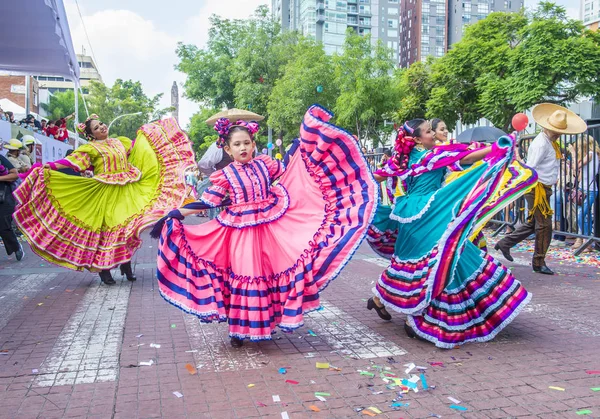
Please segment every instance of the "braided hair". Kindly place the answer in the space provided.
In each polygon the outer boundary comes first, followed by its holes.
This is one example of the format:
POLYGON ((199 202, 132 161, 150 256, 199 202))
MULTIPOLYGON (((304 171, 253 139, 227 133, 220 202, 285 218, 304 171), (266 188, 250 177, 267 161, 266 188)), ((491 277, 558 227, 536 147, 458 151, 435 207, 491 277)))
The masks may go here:
POLYGON ((394 158, 395 162, 401 170, 407 169, 410 153, 416 144, 414 137, 421 137, 421 130, 420 126, 427 120, 418 118, 406 122, 399 128, 394 147, 395 154, 394 158))

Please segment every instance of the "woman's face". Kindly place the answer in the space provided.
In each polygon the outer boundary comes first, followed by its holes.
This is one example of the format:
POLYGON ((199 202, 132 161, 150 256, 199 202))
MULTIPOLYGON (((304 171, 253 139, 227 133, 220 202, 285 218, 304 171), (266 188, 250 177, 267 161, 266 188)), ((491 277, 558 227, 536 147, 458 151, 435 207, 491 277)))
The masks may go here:
POLYGON ((97 140, 105 140, 108 136, 108 131, 107 127, 103 122, 96 120, 92 120, 90 124, 91 133, 93 137, 97 140))
POLYGON ((429 121, 425 121, 419 126, 420 132, 420 137, 415 137, 415 141, 420 144, 426 149, 432 149, 436 144, 434 137, 434 133, 432 129, 429 121))
POLYGON ((449 133, 446 125, 444 121, 440 121, 436 127, 435 131, 434 132, 435 139, 439 142, 440 142, 444 143, 448 141, 448 135, 449 133))

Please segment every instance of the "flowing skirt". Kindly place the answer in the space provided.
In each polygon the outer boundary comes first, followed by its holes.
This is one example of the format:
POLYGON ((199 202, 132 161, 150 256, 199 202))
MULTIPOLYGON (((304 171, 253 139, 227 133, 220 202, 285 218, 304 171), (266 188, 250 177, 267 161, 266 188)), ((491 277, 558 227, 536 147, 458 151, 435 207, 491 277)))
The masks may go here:
POLYGON ((301 130, 301 135, 290 152, 291 156, 285 172, 271 191, 285 202, 283 215, 280 207, 274 208, 274 217, 264 214, 265 223, 246 227, 221 224, 219 219, 200 225, 185 225, 177 220, 168 220, 160 238, 157 275, 160 293, 167 301, 207 322, 228 320, 230 336, 255 340, 269 340, 276 325, 288 332, 303 325, 303 313, 320 308, 320 292, 337 276, 359 246, 374 215, 378 197, 378 190, 357 143, 350 134, 326 122, 332 117, 325 109, 313 105, 306 114, 301 130))
POLYGON ((87 269, 93 271, 109 269, 131 260, 134 253, 141 245, 140 232, 174 208, 180 206, 188 194, 184 176, 185 170, 195 165, 193 151, 190 143, 173 118, 142 126, 127 160, 143 173, 138 181, 122 185, 104 183, 92 178, 74 176, 41 167, 33 170, 14 193, 19 206, 14 214, 14 219, 32 248, 38 255, 57 265, 76 270, 87 269))

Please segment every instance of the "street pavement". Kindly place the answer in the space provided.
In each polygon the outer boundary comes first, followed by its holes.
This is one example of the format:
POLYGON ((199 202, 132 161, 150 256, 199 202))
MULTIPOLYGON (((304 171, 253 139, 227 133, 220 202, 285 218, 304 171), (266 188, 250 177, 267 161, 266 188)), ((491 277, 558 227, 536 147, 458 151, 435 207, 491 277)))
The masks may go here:
POLYGON ((323 309, 307 316, 304 327, 292 334, 276 333, 272 342, 246 343, 242 349, 230 348, 226 324, 204 324, 165 302, 157 292, 155 270, 156 241, 146 238, 134 261, 138 281, 131 283, 115 273, 117 286, 102 285, 96 275, 60 269, 35 256, 29 248, 22 263, 0 254, 0 418, 249 418, 348 418, 353 417, 412 418, 556 418, 585 417, 600 418, 600 271, 596 253, 579 258, 556 257, 570 250, 554 249, 549 264, 559 274, 552 277, 531 273, 529 244, 516 249, 513 264, 503 259, 533 295, 530 305, 493 341, 445 351, 407 337, 403 330, 404 317, 398 314, 388 323, 365 309, 373 283, 387 263, 363 245, 339 277, 322 294, 323 309), (405 393, 396 383, 417 376, 416 388, 405 393))

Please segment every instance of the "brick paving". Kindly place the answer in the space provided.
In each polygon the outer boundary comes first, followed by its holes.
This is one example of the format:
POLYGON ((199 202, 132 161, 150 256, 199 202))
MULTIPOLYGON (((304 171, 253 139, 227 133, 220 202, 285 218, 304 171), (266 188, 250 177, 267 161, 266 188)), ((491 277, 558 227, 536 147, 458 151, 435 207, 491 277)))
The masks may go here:
POLYGON ((515 252, 516 261, 508 264, 534 297, 528 308, 491 343, 466 345, 455 350, 440 350, 429 344, 406 338, 402 328, 404 317, 396 314, 391 322, 384 322, 365 308, 373 283, 385 263, 363 246, 339 277, 323 294, 324 309, 308 316, 305 327, 293 334, 277 333, 271 342, 251 343, 236 351, 229 346, 226 325, 204 325, 163 301, 155 288, 154 260, 157 242, 146 239, 135 260, 138 281, 132 284, 116 276, 118 285, 106 288, 95 275, 56 268, 27 252, 26 259, 20 263, 0 252, 0 418, 247 418, 340 418, 368 416, 357 409, 375 407, 376 417, 395 418, 514 418, 554 418, 587 417, 600 418, 600 390, 600 374, 586 374, 600 368, 600 270, 587 264, 549 261, 559 274, 553 277, 532 274, 527 253, 515 252), (398 388, 380 379, 380 372, 392 372, 405 379, 405 363, 423 367, 429 390, 411 391, 398 399, 398 388), (330 363, 330 369, 316 369, 316 363, 330 363), (328 393, 321 402, 314 392, 328 393), (450 408, 454 403, 468 410, 460 411, 450 408), (391 407, 392 403, 403 403, 409 406, 391 407), (591 411, 590 415, 576 415, 583 410, 591 411))

